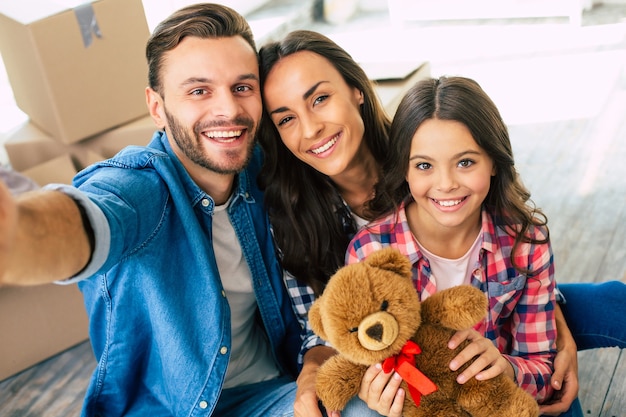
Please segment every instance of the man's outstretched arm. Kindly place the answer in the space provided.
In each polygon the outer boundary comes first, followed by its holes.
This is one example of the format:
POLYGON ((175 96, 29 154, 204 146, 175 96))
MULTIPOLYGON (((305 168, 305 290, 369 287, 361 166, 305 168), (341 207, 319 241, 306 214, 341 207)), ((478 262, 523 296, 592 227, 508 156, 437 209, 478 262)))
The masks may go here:
POLYGON ((12 196, 5 184, 0 181, 0 285, 37 285, 65 279, 77 274, 87 263, 91 255, 91 246, 89 236, 85 228, 79 207, 72 198, 60 192, 43 190, 24 193, 16 197, 12 196))

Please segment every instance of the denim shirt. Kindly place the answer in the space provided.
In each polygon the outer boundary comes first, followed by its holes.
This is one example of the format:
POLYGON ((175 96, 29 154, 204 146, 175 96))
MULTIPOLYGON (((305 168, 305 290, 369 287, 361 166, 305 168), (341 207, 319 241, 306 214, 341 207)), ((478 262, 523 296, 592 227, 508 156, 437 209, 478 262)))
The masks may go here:
MULTIPOLYGON (((165 133, 157 131, 148 147, 128 147, 114 157, 82 171, 74 178, 74 185, 103 211, 110 233, 110 248, 98 271, 87 278, 75 277, 82 292, 90 321, 90 338, 98 364, 88 388, 82 416, 210 416, 219 398, 230 355, 230 310, 217 268, 211 236, 214 201, 194 183, 171 149, 165 133)), ((237 176, 231 203, 227 210, 251 272, 258 305, 258 318, 263 325, 276 360, 284 374, 295 375, 297 354, 301 343, 301 329, 291 308, 290 300, 282 281, 282 272, 278 263, 261 192, 256 186, 256 176, 262 164, 261 148, 256 147, 249 167, 237 176)))

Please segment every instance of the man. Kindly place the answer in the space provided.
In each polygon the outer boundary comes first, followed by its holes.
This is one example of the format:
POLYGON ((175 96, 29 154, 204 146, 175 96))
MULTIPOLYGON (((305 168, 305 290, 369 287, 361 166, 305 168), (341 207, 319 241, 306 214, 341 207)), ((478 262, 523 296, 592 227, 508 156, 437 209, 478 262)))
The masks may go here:
POLYGON ((98 363, 85 397, 83 416, 292 416, 296 390, 295 379, 301 331, 284 287, 256 177, 262 160, 254 139, 262 110, 256 49, 248 23, 233 10, 219 5, 206 4, 183 8, 158 25, 148 42, 149 86, 145 91, 149 110, 159 130, 146 148, 130 147, 113 158, 90 167, 75 178, 74 187, 57 185, 13 199, 0 182, 0 283, 25 285, 59 281, 66 284, 79 283, 90 320, 90 338, 98 363))

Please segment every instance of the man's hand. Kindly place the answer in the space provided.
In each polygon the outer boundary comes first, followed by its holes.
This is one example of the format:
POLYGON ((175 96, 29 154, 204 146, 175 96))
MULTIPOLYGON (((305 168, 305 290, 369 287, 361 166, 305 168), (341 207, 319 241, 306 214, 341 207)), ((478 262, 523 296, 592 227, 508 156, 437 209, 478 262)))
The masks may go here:
POLYGON ((324 346, 316 346, 305 353, 303 368, 297 379, 297 384, 296 399, 294 405, 294 417, 322 417, 315 388, 315 382, 319 366, 327 359, 337 353, 334 349, 324 346))

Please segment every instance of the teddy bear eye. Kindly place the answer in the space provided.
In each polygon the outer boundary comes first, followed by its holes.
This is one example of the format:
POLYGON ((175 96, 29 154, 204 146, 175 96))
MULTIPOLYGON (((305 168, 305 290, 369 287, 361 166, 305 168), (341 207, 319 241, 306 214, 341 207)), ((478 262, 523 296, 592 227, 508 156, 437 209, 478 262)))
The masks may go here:
POLYGON ((352 333, 358 332, 358 327, 354 327, 350 329, 349 332, 352 333))
POLYGON ((382 312, 383 311, 387 311, 389 304, 387 300, 383 300, 383 301, 380 308, 382 312))

